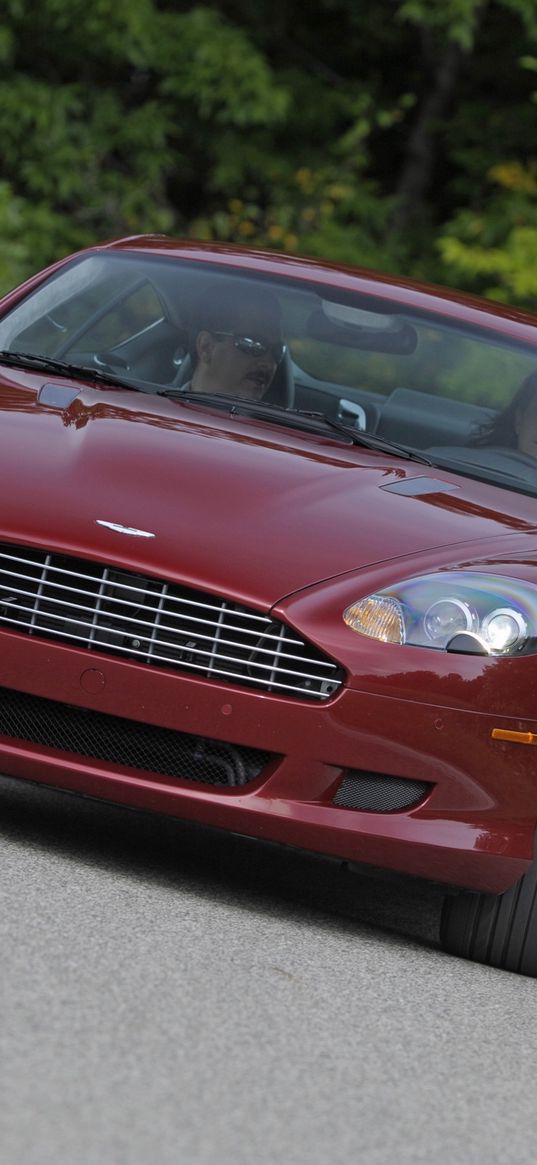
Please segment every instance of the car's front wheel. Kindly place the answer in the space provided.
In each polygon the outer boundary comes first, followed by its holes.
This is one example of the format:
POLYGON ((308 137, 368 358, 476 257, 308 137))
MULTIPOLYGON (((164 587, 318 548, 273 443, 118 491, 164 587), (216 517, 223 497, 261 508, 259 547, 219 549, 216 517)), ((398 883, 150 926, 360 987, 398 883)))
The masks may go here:
POLYGON ((468 892, 446 897, 443 908, 440 934, 442 946, 449 953, 500 968, 537 978, 537 859, 527 873, 515 886, 499 896, 468 892))

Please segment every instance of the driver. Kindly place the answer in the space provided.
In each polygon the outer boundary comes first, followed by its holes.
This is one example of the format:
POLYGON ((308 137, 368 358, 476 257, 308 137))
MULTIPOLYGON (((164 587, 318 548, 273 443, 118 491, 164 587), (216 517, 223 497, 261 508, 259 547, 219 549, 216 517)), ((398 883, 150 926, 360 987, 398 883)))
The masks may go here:
POLYGON ((526 377, 508 405, 496 415, 489 425, 482 428, 473 444, 483 446, 500 446, 514 449, 529 456, 537 457, 537 371, 526 377))
POLYGON ((272 292, 258 287, 227 282, 213 286, 201 295, 196 305, 191 330, 190 352, 193 369, 191 382, 183 386, 185 390, 238 396, 257 401, 265 395, 284 356, 285 346, 282 338, 280 305, 272 292))

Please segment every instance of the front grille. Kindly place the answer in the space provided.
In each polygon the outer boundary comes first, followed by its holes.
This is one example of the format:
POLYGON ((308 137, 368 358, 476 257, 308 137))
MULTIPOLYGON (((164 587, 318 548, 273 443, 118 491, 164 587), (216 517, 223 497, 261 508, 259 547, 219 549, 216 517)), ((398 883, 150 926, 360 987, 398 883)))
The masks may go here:
POLYGON ((422 800, 432 790, 432 785, 426 782, 359 770, 346 770, 342 781, 333 800, 333 804, 338 807, 370 812, 383 813, 400 811, 412 807, 422 800))
POLYGON ((274 755, 268 752, 175 731, 61 703, 48 699, 0 688, 0 735, 21 742, 32 743, 60 750, 76 759, 95 759, 152 773, 219 786, 232 787, 245 785, 258 777, 274 755))
POLYGON ((338 666, 281 622, 228 600, 113 567, 23 547, 0 545, 0 626, 109 654, 125 656, 147 664, 176 669, 276 693, 322 700, 335 693, 344 678, 338 666))

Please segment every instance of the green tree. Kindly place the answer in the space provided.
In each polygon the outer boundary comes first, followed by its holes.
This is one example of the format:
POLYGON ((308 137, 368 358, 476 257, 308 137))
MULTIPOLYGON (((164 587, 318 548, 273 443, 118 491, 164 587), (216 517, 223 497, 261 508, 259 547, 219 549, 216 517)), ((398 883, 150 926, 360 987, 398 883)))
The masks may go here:
POLYGON ((219 4, 137 0, 0 0, 0 284, 4 289, 59 256, 98 239, 154 231, 284 249, 460 285, 498 297, 532 305, 537 293, 533 255, 537 250, 536 153, 537 0, 309 0, 223 0, 219 4))

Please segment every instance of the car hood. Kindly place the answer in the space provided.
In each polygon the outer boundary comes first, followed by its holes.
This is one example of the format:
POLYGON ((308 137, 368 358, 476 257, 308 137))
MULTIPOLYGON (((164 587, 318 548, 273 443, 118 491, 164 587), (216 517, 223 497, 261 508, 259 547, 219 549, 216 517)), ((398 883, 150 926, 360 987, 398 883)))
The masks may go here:
POLYGON ((350 446, 327 434, 326 438, 251 419, 232 417, 203 407, 133 393, 78 386, 78 396, 62 407, 39 404, 37 391, 42 384, 35 377, 5 372, 0 389, 0 478, 2 485, 1 539, 60 550, 171 578, 266 608, 294 592, 328 578, 396 558, 406 559, 439 548, 441 561, 450 561, 444 550, 460 545, 473 554, 498 546, 515 533, 534 545, 534 499, 388 455, 350 446), (126 528, 117 531, 103 522, 126 528))

